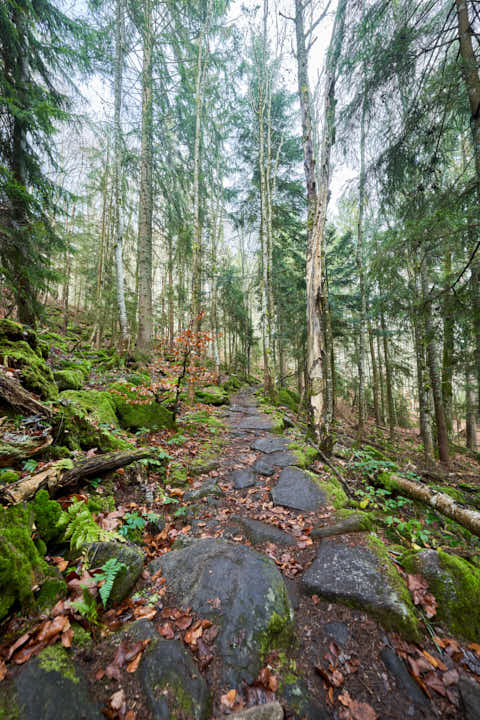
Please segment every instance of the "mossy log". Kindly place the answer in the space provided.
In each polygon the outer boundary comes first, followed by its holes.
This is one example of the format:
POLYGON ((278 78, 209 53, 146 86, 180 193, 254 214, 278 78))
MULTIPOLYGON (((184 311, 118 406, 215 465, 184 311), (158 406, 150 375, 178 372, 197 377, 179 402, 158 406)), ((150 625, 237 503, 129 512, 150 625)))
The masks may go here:
POLYGON ((13 464, 37 454, 44 450, 52 444, 53 440, 52 436, 48 434, 38 437, 32 437, 25 435, 15 435, 11 433, 5 435, 0 442, 0 467, 8 467, 13 464))
POLYGON ((408 480, 400 476, 384 472, 377 476, 376 481, 388 489, 396 491, 408 497, 422 502, 428 505, 437 511, 455 521, 467 529, 476 536, 480 538, 480 512, 475 511, 464 507, 458 504, 452 497, 447 494, 439 492, 432 487, 408 480))
POLYGON ((32 414, 38 414, 46 418, 52 418, 52 410, 34 397, 31 393, 24 389, 15 378, 7 374, 4 370, 0 369, 0 400, 17 410, 23 413, 32 414))
POLYGON ((28 500, 34 496, 39 489, 46 488, 51 496, 57 495, 67 487, 73 486, 86 478, 99 475, 115 470, 152 455, 152 450, 145 448, 138 450, 114 452, 88 458, 81 461, 71 469, 65 470, 54 465, 41 472, 0 488, 0 503, 7 505, 16 504, 28 500))

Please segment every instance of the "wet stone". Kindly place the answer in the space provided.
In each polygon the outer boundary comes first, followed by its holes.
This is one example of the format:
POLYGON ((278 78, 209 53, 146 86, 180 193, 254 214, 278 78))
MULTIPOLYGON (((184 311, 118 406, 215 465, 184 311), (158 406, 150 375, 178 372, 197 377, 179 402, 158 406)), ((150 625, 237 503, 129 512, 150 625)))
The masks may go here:
POLYGON ((274 423, 270 418, 261 416, 255 417, 246 417, 239 423, 238 427, 244 430, 271 431, 274 427, 274 423))
POLYGON ((336 642, 338 646, 345 647, 348 643, 350 639, 350 632, 346 624, 339 622, 335 621, 331 621, 324 626, 324 630, 326 634, 336 642))
POLYGON ((274 465, 270 462, 270 458, 260 458, 253 464, 252 469, 257 473, 266 476, 270 476, 274 474, 275 470, 274 465))
POLYGON ((243 489, 251 487, 255 485, 255 478, 254 473, 250 470, 241 469, 231 472, 230 478, 233 482, 235 489, 243 489))
POLYGON ((296 546, 296 540, 290 535, 276 527, 260 521, 240 516, 232 516, 231 521, 241 526, 246 536, 254 544, 259 544, 267 542, 283 546, 296 546))
POLYGON ((385 646, 380 653, 380 656, 387 669, 395 676, 397 683, 405 692, 411 701, 418 705, 428 705, 428 700, 408 671, 407 667, 403 661, 392 648, 385 646))
POLYGON ((281 505, 290 508, 306 512, 316 511, 319 507, 329 504, 327 496, 307 473, 295 467, 287 467, 281 472, 279 480, 275 487, 271 491, 272 498, 275 505, 281 505))

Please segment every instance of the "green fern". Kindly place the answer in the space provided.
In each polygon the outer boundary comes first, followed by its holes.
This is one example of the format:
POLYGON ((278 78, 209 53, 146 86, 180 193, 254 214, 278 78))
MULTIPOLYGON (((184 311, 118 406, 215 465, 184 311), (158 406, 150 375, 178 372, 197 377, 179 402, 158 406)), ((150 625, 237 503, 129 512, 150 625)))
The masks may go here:
POLYGON ((91 594, 86 586, 82 586, 82 599, 72 603, 72 607, 90 622, 96 624, 98 621, 98 611, 96 599, 91 594))
POLYGON ((72 550, 78 550, 83 546, 94 542, 106 540, 124 540, 116 533, 104 530, 95 522, 92 515, 84 501, 77 501, 68 507, 67 511, 61 514, 56 525, 64 530, 64 537, 66 540, 70 539, 70 546, 72 550))
POLYGON ((120 561, 116 558, 111 558, 101 567, 102 573, 96 574, 96 578, 99 582, 103 580, 104 581, 103 585, 99 588, 99 595, 105 608, 109 598, 116 578, 124 568, 127 568, 126 564, 120 561))

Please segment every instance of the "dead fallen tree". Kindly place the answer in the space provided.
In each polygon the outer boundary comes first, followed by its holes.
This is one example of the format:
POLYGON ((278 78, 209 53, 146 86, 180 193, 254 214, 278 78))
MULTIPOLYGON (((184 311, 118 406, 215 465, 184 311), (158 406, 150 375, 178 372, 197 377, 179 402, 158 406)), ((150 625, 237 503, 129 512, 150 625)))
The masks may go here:
POLYGON ((47 432, 39 436, 32 436, 9 433, 4 434, 0 441, 0 467, 7 467, 15 463, 40 453, 52 444, 53 440, 52 436, 47 432))
POLYGON ((0 503, 7 505, 16 504, 31 499, 37 491, 43 488, 48 489, 51 496, 59 495, 65 488, 74 486, 84 479, 94 476, 101 475, 145 458, 151 457, 153 450, 146 448, 138 450, 114 452, 87 458, 78 462, 74 467, 66 469, 59 463, 52 465, 38 473, 0 488, 0 503))
POLYGON ((40 415, 50 420, 53 414, 51 409, 37 399, 30 393, 24 389, 16 379, 5 372, 5 370, 0 368, 0 400, 24 414, 40 415))
POLYGON ((398 492, 410 498, 417 500, 426 504, 447 517, 455 521, 467 529, 473 534, 480 538, 480 512, 466 508, 455 502, 453 498, 446 494, 439 492, 428 486, 404 478, 393 474, 385 473, 381 473, 375 478, 375 482, 382 485, 388 489, 398 492))

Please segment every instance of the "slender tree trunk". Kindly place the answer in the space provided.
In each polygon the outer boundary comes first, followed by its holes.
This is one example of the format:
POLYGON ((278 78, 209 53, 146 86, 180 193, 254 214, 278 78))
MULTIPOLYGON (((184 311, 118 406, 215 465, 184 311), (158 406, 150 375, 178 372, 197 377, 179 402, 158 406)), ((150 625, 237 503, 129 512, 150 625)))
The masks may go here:
POLYGON ((125 299, 123 256, 123 237, 121 211, 122 199, 121 177, 122 173, 122 133, 121 124, 124 48, 125 0, 116 0, 115 52, 114 87, 114 158, 113 181, 114 206, 113 227, 118 313, 122 344, 128 340, 128 326, 125 299))
POLYGON ((379 392, 378 371, 375 353, 373 337, 373 333, 370 322, 368 322, 368 333, 370 353, 372 369, 372 383, 374 407, 375 421, 377 425, 381 425, 381 420, 379 402, 379 392))
POLYGON ((433 324, 431 302, 429 298, 427 274, 424 261, 421 268, 421 274, 422 294, 424 305, 424 312, 427 356, 430 375, 431 388, 433 395, 439 456, 441 462, 448 464, 449 460, 449 448, 448 435, 442 396, 441 377, 438 365, 437 350, 435 340, 435 330, 433 324))
POLYGON ((390 437, 393 440, 395 436, 395 412, 393 396, 393 379, 389 351, 386 325, 384 312, 382 307, 380 315, 383 344, 385 371, 387 409, 390 437))
POLYGON ((137 262, 138 284, 138 331, 136 343, 137 350, 149 353, 152 347, 153 318, 152 295, 152 283, 153 267, 152 244, 153 191, 152 182, 153 140, 153 39, 152 16, 152 0, 144 0, 144 11, 142 32, 143 36, 142 97, 142 119, 140 173, 139 209, 138 226, 138 257, 137 262))
POLYGON ((443 306, 442 310, 443 332, 442 373, 442 393, 447 429, 450 438, 452 437, 453 429, 453 385, 454 329, 454 310, 452 304, 452 298, 449 286, 451 274, 451 253, 447 250, 444 259, 444 283, 443 306))
POLYGON ((384 373, 382 367, 382 358, 380 338, 381 334, 377 326, 376 333, 377 350, 378 364, 378 370, 380 391, 381 407, 381 418, 382 424, 386 424, 386 411, 385 390, 384 373))
POLYGON ((364 222, 365 200, 365 150, 367 93, 364 82, 360 134, 360 166, 359 199, 357 232, 356 263, 359 282, 360 300, 358 363, 358 426, 357 435, 359 439, 363 439, 365 430, 366 410, 365 383, 366 348, 366 293, 364 263, 364 222))
POLYGON ((466 408, 466 445, 468 449, 474 452, 477 452, 477 433, 475 408, 472 377, 468 363, 465 374, 465 386, 466 408))
MULTIPOLYGON (((432 428, 432 417, 430 400, 428 372, 425 358, 426 352, 426 347, 423 323, 423 319, 416 311, 412 312, 417 372, 417 380, 419 411, 419 421, 423 447, 424 459, 427 465, 432 463, 434 455, 432 428)), ((417 281, 417 294, 421 292, 417 281)))

